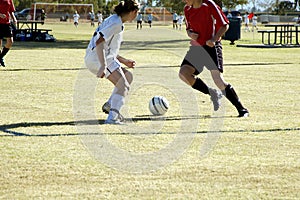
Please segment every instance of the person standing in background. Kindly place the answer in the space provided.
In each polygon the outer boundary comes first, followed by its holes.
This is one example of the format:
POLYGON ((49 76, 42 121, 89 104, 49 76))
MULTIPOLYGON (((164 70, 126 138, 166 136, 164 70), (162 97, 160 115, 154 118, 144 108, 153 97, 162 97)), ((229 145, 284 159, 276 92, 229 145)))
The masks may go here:
POLYGON ((103 21, 103 16, 101 12, 102 11, 98 11, 97 15, 98 21, 98 27, 103 21))
POLYGON ((143 16, 141 12, 139 12, 137 16, 137 29, 140 29, 138 28, 142 29, 142 26, 143 16))
POLYGON ((174 28, 178 29, 177 20, 178 22, 178 16, 176 12, 175 10, 172 16, 173 24, 173 29, 176 29, 174 28))
POLYGON ((150 28, 152 27, 152 24, 153 16, 151 12, 148 14, 147 20, 150 28))
POLYGON ((77 13, 77 12, 76 10, 73 16, 74 22, 75 27, 77 28, 78 27, 80 15, 77 13))
POLYGON ((17 20, 14 14, 15 10, 15 7, 12 0, 0 0, 1 4, 0 2, 0 65, 4 67, 5 67, 4 58, 4 57, 8 52, 12 46, 13 42, 13 34, 12 30, 11 21, 16 24, 17 22, 17 20), (4 47, 2 49, 2 42, 5 37, 6 39, 6 43, 4 47))
POLYGON ((182 26, 184 19, 184 17, 182 13, 180 13, 178 17, 179 30, 182 30, 182 26))

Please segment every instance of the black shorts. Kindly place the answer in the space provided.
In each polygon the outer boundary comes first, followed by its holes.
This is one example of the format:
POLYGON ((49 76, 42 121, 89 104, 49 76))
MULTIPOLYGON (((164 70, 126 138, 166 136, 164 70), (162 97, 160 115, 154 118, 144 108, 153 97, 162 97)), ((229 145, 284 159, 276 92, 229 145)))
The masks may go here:
POLYGON ((0 24, 0 31, 1 29, 0 34, 0 39, 6 38, 10 38, 13 37, 12 27, 11 24, 0 24))
POLYGON ((138 19, 137 24, 142 24, 142 22, 143 21, 139 20, 138 19))
POLYGON ((173 23, 177 23, 178 20, 173 20, 173 23))
POLYGON ((214 47, 204 46, 191 46, 184 59, 181 65, 181 66, 186 65, 188 65, 194 67, 195 69, 196 70, 194 74, 197 75, 203 71, 204 66, 209 70, 219 70, 222 74, 223 72, 223 62, 222 47, 221 42, 216 42, 215 46, 214 47))

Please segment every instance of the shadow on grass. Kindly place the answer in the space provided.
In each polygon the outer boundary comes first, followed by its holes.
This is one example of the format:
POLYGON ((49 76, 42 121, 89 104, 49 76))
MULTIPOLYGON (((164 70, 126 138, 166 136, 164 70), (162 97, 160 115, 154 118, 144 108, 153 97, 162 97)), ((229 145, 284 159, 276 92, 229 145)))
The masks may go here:
MULTIPOLYGON (((90 41, 86 40, 59 40, 55 42, 45 42, 23 41, 16 41, 13 45, 14 50, 33 49, 46 49, 50 48, 59 49, 86 49, 90 41)), ((190 40, 174 40, 152 41, 132 41, 128 40, 130 41, 124 41, 121 48, 122 50, 149 49, 154 49, 161 48, 162 50, 166 48, 174 48, 183 47, 181 46, 185 44, 190 40)))
POLYGON ((6 72, 11 72, 26 71, 71 71, 86 70, 86 68, 56 68, 58 69, 53 68, 37 69, 29 69, 31 68, 23 69, 16 69, 4 68, 6 69, 1 72, 3 72, 8 71, 6 72))
MULTIPOLYGON (((95 125, 104 125, 104 120, 87 120, 83 121, 79 121, 59 122, 26 122, 0 125, 0 132, 7 134, 5 135, 0 135, 0 137, 24 136, 27 137, 48 137, 69 136, 92 135, 99 135, 99 133, 90 133, 82 134, 76 133, 54 134, 30 134, 18 132, 13 130, 17 128, 36 127, 41 127, 62 126, 66 126, 95 125)), ((158 117, 146 115, 140 115, 126 120, 133 122, 144 121, 179 121, 183 120, 212 118, 214 118, 208 115, 204 116, 193 115, 189 116, 180 116, 158 117)), ((238 130, 218 131, 221 133, 241 133, 248 132, 246 133, 253 132, 251 133, 269 132, 294 131, 299 131, 300 127, 295 127, 291 128, 279 128, 269 129, 247 130, 238 130)), ((132 134, 136 135, 137 133, 110 133, 117 135, 130 135, 132 134)), ((212 131, 197 131, 196 134, 204 134, 209 133, 212 131)), ((174 132, 164 132, 162 133, 154 133, 157 134, 178 134, 174 132)), ((236 117, 230 116, 229 115, 221 118, 234 118, 236 117)), ((139 133, 141 135, 146 134, 150 134, 148 133, 139 133)), ((115 126, 114 124, 110 126, 115 126)))
POLYGON ((43 42, 25 41, 15 41, 13 45, 13 49, 16 50, 22 50, 26 49, 30 50, 35 49, 47 49, 51 48, 58 49, 85 49, 88 45, 89 41, 83 40, 59 40, 55 42, 43 42))

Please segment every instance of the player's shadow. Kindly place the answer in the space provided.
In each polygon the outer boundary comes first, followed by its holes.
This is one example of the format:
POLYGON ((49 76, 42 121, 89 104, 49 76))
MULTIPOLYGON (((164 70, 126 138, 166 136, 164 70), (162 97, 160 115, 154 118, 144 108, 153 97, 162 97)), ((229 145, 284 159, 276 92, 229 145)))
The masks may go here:
MULTIPOLYGON (((16 129, 21 128, 29 128, 42 127, 63 126, 70 126, 91 125, 100 126, 105 124, 105 120, 80 120, 82 121, 78 121, 56 122, 24 122, 9 124, 0 125, 0 132, 5 133, 7 134, 5 135, 0 135, 0 137, 11 135, 9 136, 33 136, 37 137, 52 136, 68 136, 81 135, 77 133, 54 134, 30 134, 21 132, 16 130, 16 129)), ((131 122, 146 121, 176 121, 187 120, 205 118, 210 118, 212 117, 208 115, 204 116, 193 115, 187 116, 170 116, 166 117, 162 116, 144 115, 140 115, 132 118, 126 118, 125 120, 130 124, 131 122)), ((90 135, 94 133, 86 133, 86 135, 90 135)), ((99 133, 95 133, 93 134, 97 134, 99 133)))
MULTIPOLYGON (((0 133, 7 133, 0 136, 1 137, 21 136, 26 137, 53 137, 66 136, 95 135, 99 135, 99 133, 80 133, 74 132, 76 133, 52 134, 33 134, 23 133, 14 129, 23 128, 27 128, 48 127, 55 126, 53 127, 65 126, 69 126, 92 125, 98 126, 104 124, 104 120, 84 120, 80 121, 56 122, 25 122, 9 124, 0 125, 0 133)), ((201 116, 195 115, 180 117, 182 116, 158 117, 154 117, 146 115, 141 115, 126 120, 133 120, 131 122, 160 120, 164 121, 174 121, 187 120, 205 118, 211 118, 211 116, 201 116)), ((262 129, 255 129, 251 130, 247 129, 227 130, 220 130, 219 133, 247 133, 251 132, 255 133, 266 132, 271 132, 269 133, 284 131, 300 131, 300 127, 293 127, 289 128, 284 128, 262 129)), ((135 133, 112 133, 110 134, 122 135, 137 134, 135 133)), ((202 130, 204 131, 197 131, 198 134, 204 134, 212 132, 208 131, 202 130)), ((171 132, 170 132, 164 134, 168 134, 177 134, 175 133, 171 132)), ((144 133, 139 133, 142 134, 144 133)))

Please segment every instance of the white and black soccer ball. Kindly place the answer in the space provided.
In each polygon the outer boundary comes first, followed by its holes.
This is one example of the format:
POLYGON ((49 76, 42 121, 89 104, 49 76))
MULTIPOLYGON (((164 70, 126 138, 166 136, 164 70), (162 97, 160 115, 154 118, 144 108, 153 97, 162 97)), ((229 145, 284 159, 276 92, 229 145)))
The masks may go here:
POLYGON ((149 104, 149 108, 150 112, 154 115, 163 115, 168 111, 169 107, 169 103, 165 97, 161 96, 155 96, 150 100, 149 104))

